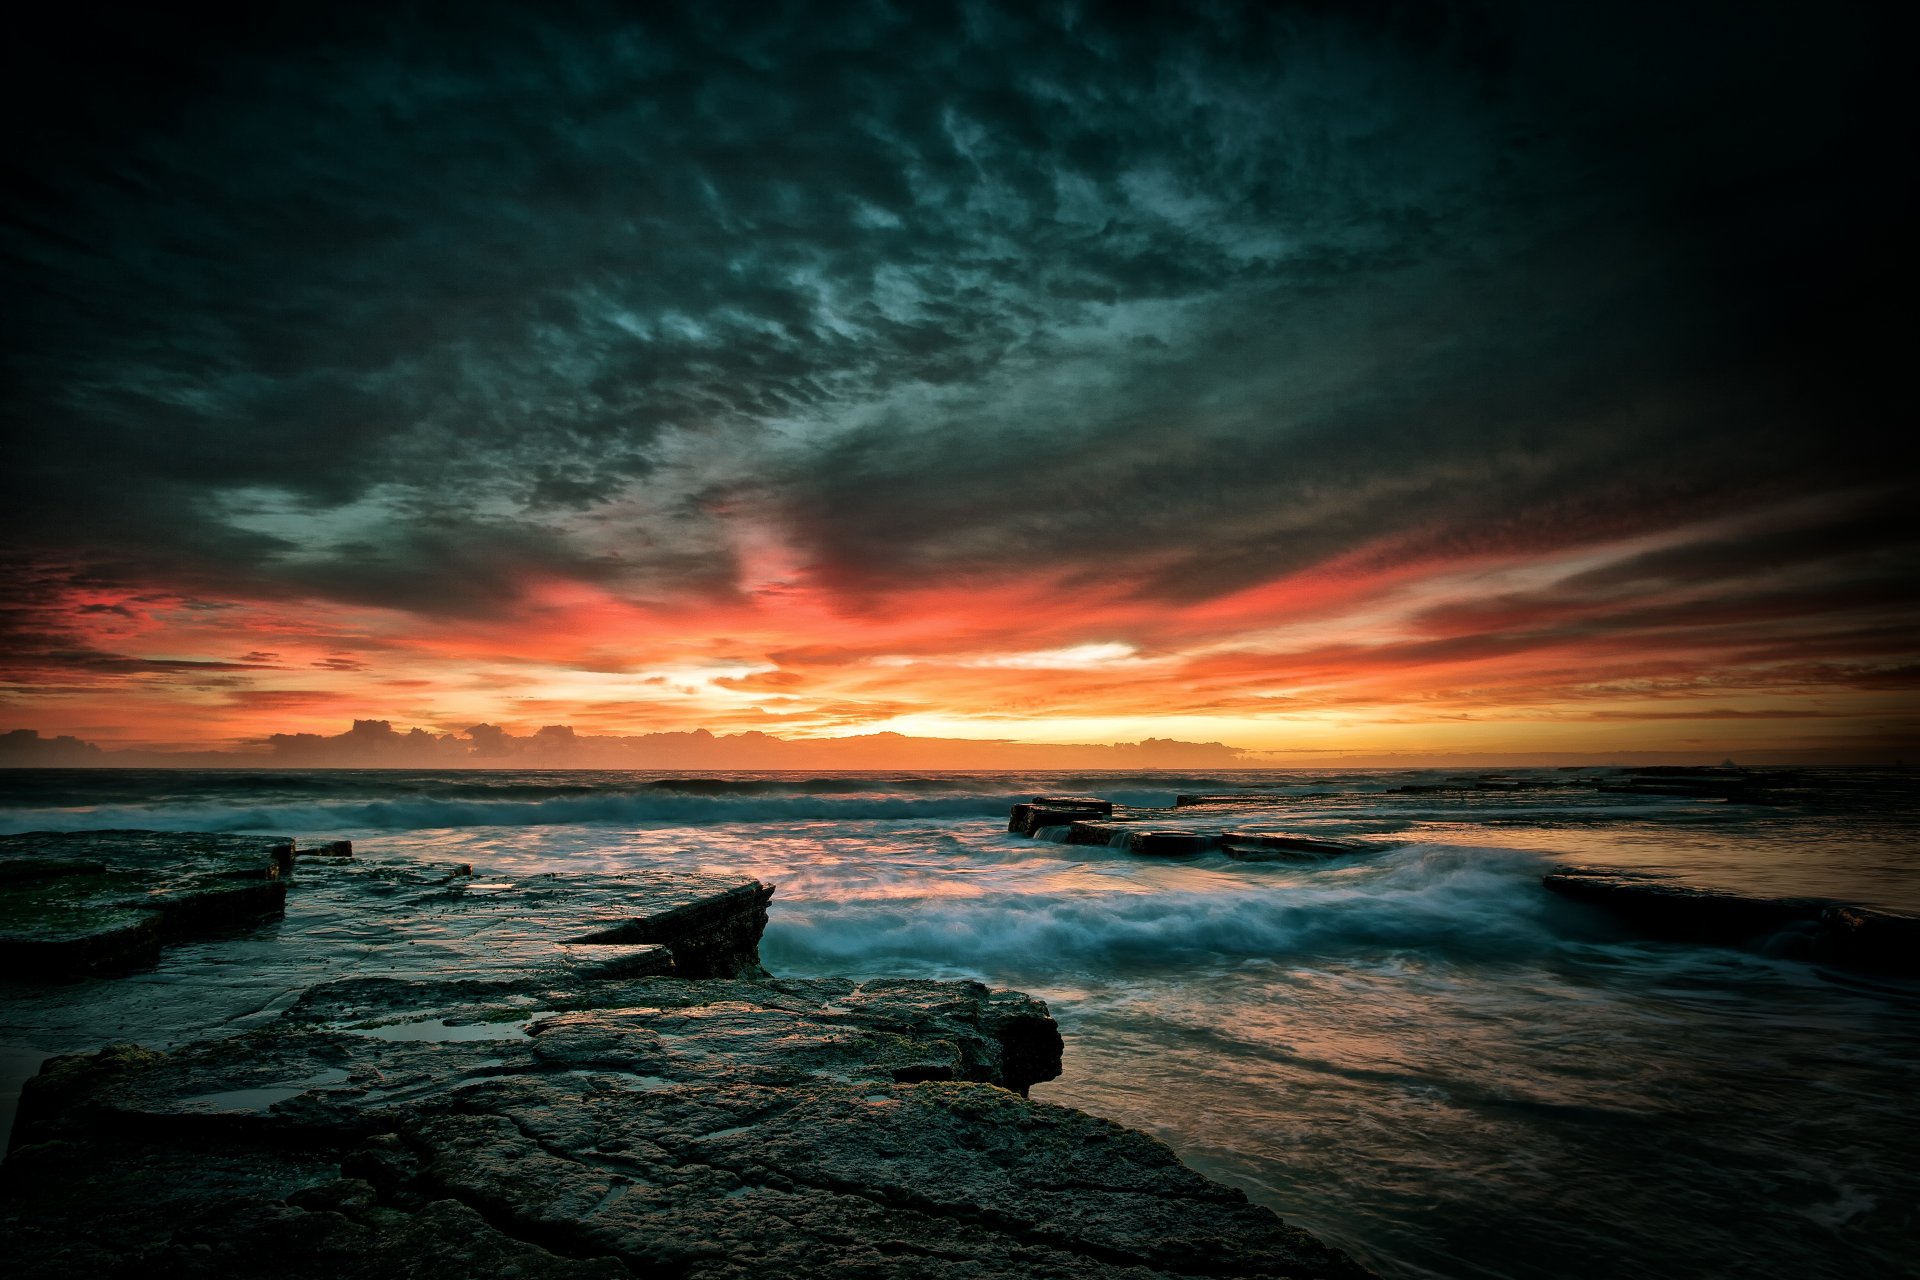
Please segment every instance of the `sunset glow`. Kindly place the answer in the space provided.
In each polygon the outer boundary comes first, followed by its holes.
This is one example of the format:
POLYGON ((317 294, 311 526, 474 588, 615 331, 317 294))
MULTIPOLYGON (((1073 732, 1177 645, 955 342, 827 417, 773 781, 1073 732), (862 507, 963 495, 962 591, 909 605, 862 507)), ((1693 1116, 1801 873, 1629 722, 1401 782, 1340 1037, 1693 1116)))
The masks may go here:
POLYGON ((836 40, 895 48, 880 10, 788 63, 713 52, 721 33, 641 32, 623 43, 575 26, 482 28, 416 66, 407 39, 324 24, 283 46, 181 51, 220 70, 219 88, 157 88, 163 111, 117 80, 26 145, 45 187, 7 229, 17 365, 0 726, 126 749, 263 751, 274 734, 340 735, 356 719, 459 736, 475 725, 618 737, 687 730, 1107 743, 1169 738, 1241 748, 1250 762, 1472 753, 1893 759, 1916 743, 1913 452, 1878 397, 1891 340, 1869 313, 1884 203, 1759 202, 1703 227, 1676 213, 1688 191, 1780 191, 1774 173, 1850 154, 1814 125, 1765 133, 1779 155, 1731 144, 1796 111, 1843 110, 1864 81, 1809 106, 1704 77, 1677 100, 1547 22, 1419 40, 1304 16, 1231 34, 1194 23, 1108 45, 1047 20, 915 37, 912 74, 874 76, 836 40), (970 40, 990 43, 1006 92, 972 81, 970 40), (1527 75, 1490 73, 1480 40, 1510 43, 1527 75), (129 206, 123 174, 174 195, 129 206), (489 62, 490 39, 539 54, 489 62), (564 145, 528 119, 570 120, 564 145))

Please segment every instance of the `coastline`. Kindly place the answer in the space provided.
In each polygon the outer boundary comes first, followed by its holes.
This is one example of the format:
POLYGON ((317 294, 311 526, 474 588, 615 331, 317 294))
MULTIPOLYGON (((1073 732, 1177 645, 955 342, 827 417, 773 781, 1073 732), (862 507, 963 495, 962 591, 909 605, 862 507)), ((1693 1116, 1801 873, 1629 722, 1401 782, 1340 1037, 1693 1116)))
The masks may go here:
MULTIPOLYGON (((27 1086, 0 1185, 0 1234, 20 1276, 152 1270, 215 1276, 248 1274, 273 1257, 281 1274, 319 1274, 347 1259, 371 1276, 433 1265, 564 1277, 665 1267, 677 1274, 1256 1275, 1363 1277, 1367 1271, 1229 1189, 1201 1178, 1156 1140, 1071 1109, 1022 1098, 1027 1085, 1059 1072, 1060 1032, 1040 1001, 968 981, 772 979, 757 964, 769 886, 658 874, 492 879, 464 867, 360 856, 326 841, 307 859, 283 842, 230 836, 211 852, 188 836, 9 836, 0 854, 26 884, 105 874, 194 880, 202 893, 271 884, 288 906, 261 911, 265 924, 188 910, 171 925, 156 981, 50 976, 16 989, 15 1017, 40 1017, 52 1049, 112 1026, 112 1044, 52 1057, 27 1086), (366 950, 350 978, 330 975, 345 945, 366 950), (289 1240, 305 1242, 301 1260, 284 1260, 289 1240)), ((69 947, 46 950, 53 965, 109 973, 152 957, 109 959, 69 947)))

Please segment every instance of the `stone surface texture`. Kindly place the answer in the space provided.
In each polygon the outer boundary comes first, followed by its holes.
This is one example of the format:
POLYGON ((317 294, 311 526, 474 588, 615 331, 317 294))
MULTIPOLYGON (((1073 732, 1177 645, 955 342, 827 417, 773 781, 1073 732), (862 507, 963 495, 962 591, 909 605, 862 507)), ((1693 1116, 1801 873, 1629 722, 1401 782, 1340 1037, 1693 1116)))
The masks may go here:
MULTIPOLYGON (((489 880, 468 868, 372 859, 350 851, 276 860, 268 882, 289 890, 287 918, 251 932, 185 941, 147 969, 116 977, 7 979, 9 1037, 29 1031, 56 1053, 26 1085, 0 1180, 0 1250, 9 1276, 554 1277, 944 1277, 1365 1276, 1351 1260, 1184 1166, 1154 1139, 1023 1094, 1060 1071, 1062 1037, 1041 1001, 970 982, 767 978, 756 953, 772 889, 756 881, 671 873, 489 880), (60 1052, 111 1025, 147 1042, 60 1052)), ((102 844, 98 856, 33 852, 66 864, 53 878, 102 875, 117 864, 102 844)), ((0 893, 48 879, 44 868, 0 881, 0 893)), ((134 841, 149 854, 184 844, 134 841)))
POLYGON ((1161 1143, 1082 1113, 1024 1099, 1016 1090, 1058 1072, 1061 1038, 1039 1001, 967 982, 647 979, 559 986, 505 978, 436 982, 360 978, 316 987, 272 1027, 163 1054, 130 1046, 53 1060, 27 1087, 12 1154, 0 1171, 0 1242, 20 1275, 249 1274, 289 1240, 302 1245, 294 1274, 448 1274, 430 1267, 517 1265, 522 1275, 833 1276, 1362 1276, 1348 1259, 1183 1166, 1161 1143))
POLYGON ((0 836, 0 972, 56 974, 108 972, 150 962, 164 945, 252 925, 283 911, 286 894, 284 878, 292 866, 294 842, 279 838, 234 835, 112 831, 69 833, 38 832, 0 836))

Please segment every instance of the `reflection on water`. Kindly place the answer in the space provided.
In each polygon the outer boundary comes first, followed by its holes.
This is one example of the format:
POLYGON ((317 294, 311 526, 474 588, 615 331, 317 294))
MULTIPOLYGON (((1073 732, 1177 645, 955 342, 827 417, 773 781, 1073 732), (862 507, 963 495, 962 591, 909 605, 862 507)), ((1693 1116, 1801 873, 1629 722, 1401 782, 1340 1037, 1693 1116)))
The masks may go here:
POLYGON ((1083 1107, 1156 1133, 1196 1165, 1395 1276, 1900 1276, 1913 1269, 1920 1117, 1920 984, 1845 975, 1752 952, 1636 940, 1590 909, 1544 893, 1537 877, 1556 860, 1630 866, 1748 892, 1826 896, 1897 909, 1920 908, 1914 789, 1902 773, 1830 772, 1782 806, 1604 793, 1546 772, 1509 774, 1546 790, 1397 794, 1407 772, 1229 777, 732 777, 692 780, 650 775, 295 775, 244 784, 174 777, 164 800, 123 777, 90 799, 84 779, 45 780, 17 795, 7 826, 198 825, 352 837, 363 850, 469 861, 480 875, 661 866, 755 875, 779 885, 762 954, 775 973, 970 976, 1047 997, 1067 1032, 1066 1073, 1033 1096, 1083 1107), (1244 784, 1286 793, 1272 805, 1181 814, 1182 827, 1262 826, 1391 842, 1382 855, 1321 863, 1238 863, 1218 853, 1167 861, 1005 834, 1006 805, 1024 793, 1089 792, 1143 804, 1244 784))

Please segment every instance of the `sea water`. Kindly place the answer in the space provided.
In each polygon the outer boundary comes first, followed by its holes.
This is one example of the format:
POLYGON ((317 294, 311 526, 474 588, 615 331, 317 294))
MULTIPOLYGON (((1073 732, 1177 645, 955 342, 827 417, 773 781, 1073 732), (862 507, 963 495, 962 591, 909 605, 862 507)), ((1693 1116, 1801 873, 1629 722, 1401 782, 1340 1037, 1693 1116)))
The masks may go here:
POLYGON ((1045 997, 1066 1034, 1064 1074, 1033 1093, 1152 1132, 1192 1164, 1393 1277, 1727 1276, 1894 1277, 1920 1267, 1920 983, 1840 972, 1765 952, 1636 939, 1598 911, 1543 891, 1539 876, 1559 862, 1617 866, 1745 893, 1814 895, 1896 910, 1920 910, 1920 799, 1906 771, 1818 770, 1780 806, 1604 792, 1566 771, 1503 771, 1538 790, 1402 793, 1446 776, 1416 771, 1211 774, 725 774, 335 771, 18 771, 0 774, 0 830, 151 827, 352 838, 365 854, 470 861, 479 875, 675 867, 757 877, 778 886, 761 954, 776 974, 971 977, 1045 997), (1008 806, 1033 794, 1084 793, 1135 805, 1171 805, 1175 792, 1240 790, 1274 797, 1242 808, 1182 812, 1180 826, 1256 825, 1384 842, 1386 852, 1314 863, 1242 863, 1217 852, 1169 860, 1006 833, 1008 806))

